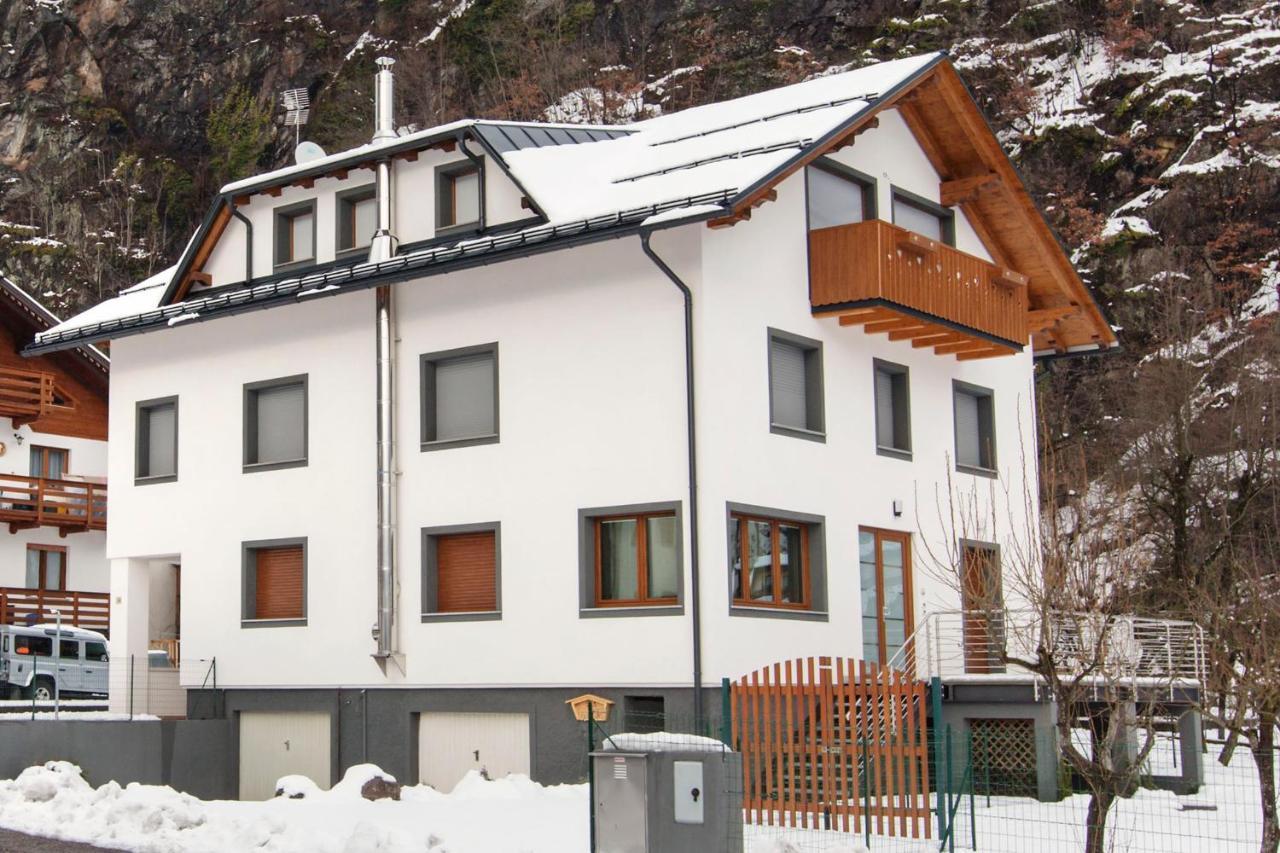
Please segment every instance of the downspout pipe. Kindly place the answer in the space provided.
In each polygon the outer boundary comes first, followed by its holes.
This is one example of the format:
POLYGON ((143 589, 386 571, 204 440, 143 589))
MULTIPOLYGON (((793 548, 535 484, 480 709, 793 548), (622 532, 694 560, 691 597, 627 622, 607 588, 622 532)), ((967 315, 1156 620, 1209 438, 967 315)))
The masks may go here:
POLYGON ((486 172, 483 159, 469 149, 465 136, 459 134, 457 141, 458 149, 476 166, 478 179, 478 216, 480 229, 483 230, 486 225, 486 172))
MULTIPOLYGON (((376 435, 377 618, 372 632, 376 645, 374 657, 385 672, 387 661, 398 653, 395 622, 397 594, 396 539, 395 364, 397 331, 394 295, 389 284, 377 288, 375 293, 376 435)), ((387 157, 376 163, 376 186, 377 227, 370 244, 369 263, 384 261, 396 255, 397 242, 393 233, 392 210, 391 158, 387 157)), ((375 143, 396 137, 394 122, 392 59, 380 56, 376 61, 379 68, 375 80, 376 102, 376 129, 373 138, 375 143)))
POLYGON ((688 468, 690 537, 690 606, 692 618, 692 657, 693 703, 695 726, 703 722, 702 665, 699 552, 699 518, 697 477, 696 432, 692 295, 690 289, 675 272, 652 248, 650 242, 652 230, 641 230, 640 235, 641 246, 644 253, 682 294, 684 321, 687 460, 688 468))
POLYGON ((227 200, 232 215, 244 223, 246 230, 246 254, 245 285, 253 282, 253 239, 254 238, 252 221, 239 211, 233 200, 227 200))

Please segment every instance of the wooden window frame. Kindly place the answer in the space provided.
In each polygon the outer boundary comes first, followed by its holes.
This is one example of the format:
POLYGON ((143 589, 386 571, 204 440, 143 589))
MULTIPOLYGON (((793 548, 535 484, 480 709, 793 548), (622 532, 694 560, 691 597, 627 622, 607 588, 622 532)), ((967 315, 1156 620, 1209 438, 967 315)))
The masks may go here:
POLYGON ((883 617, 884 587, 884 568, 881 544, 883 540, 899 541, 903 548, 904 646, 911 642, 915 630, 914 611, 914 588, 911 537, 909 532, 873 527, 861 526, 858 534, 866 533, 873 536, 875 552, 876 593, 878 610, 876 614, 878 648, 883 659, 879 662, 883 666, 888 660, 887 631, 883 617))
POLYGON ((500 620, 502 616, 502 568, 501 523, 497 522, 443 526, 422 529, 422 587, 421 622, 473 621, 491 621, 500 620), (438 572, 436 545, 439 538, 485 532, 492 533, 494 541, 494 609, 489 611, 442 611, 433 608, 438 572))
POLYGON ((50 477, 48 473, 49 469, 49 455, 50 451, 63 453, 65 458, 64 475, 70 473, 70 460, 71 452, 69 448, 56 447, 36 444, 31 444, 30 451, 38 451, 42 452, 41 473, 31 475, 43 479, 56 479, 50 477))
POLYGON ((40 553, 37 590, 44 590, 64 592, 67 590, 67 579, 69 563, 67 546, 47 545, 32 543, 27 545, 26 552, 36 551, 40 553), (47 568, 47 555, 50 551, 62 554, 62 568, 60 578, 60 586, 55 590, 50 590, 45 584, 47 568))
POLYGON ((478 205, 478 219, 461 223, 457 221, 457 196, 456 185, 457 179, 473 174, 477 176, 477 191, 482 199, 485 191, 484 170, 478 165, 469 160, 465 160, 440 166, 436 170, 436 190, 437 198, 435 231, 438 236, 458 232, 478 231, 483 229, 485 212, 483 204, 478 205))
MULTIPOLYGON (((593 516, 591 520, 594 555, 594 595, 593 606, 599 608, 634 607, 667 607, 680 605, 679 592, 674 596, 658 598, 647 597, 648 580, 647 576, 648 536, 647 521, 652 518, 671 518, 680 523, 679 514, 672 509, 648 512, 627 513, 593 516), (618 599, 606 600, 601 598, 602 580, 602 555, 601 532, 603 522, 635 521, 637 526, 636 563, 638 597, 634 599, 618 599)), ((682 576, 681 542, 677 536, 677 571, 682 576)))
POLYGON ((746 597, 732 596, 732 606, 804 611, 813 610, 813 598, 811 578, 810 539, 810 525, 796 520, 737 512, 731 512, 730 517, 738 526, 738 552, 737 557, 740 568, 741 590, 746 597), (749 598, 750 579, 748 572, 746 526, 747 522, 770 523, 772 588, 776 593, 783 588, 780 549, 779 526, 798 527, 801 532, 801 570, 802 600, 798 602, 767 601, 749 598))
POLYGON ((241 546, 242 562, 242 593, 241 628, 274 627, 297 627, 306 626, 308 622, 309 574, 309 546, 307 537, 244 541, 241 546), (260 550, 300 547, 302 554, 302 613, 300 617, 260 618, 256 616, 257 555, 260 550))

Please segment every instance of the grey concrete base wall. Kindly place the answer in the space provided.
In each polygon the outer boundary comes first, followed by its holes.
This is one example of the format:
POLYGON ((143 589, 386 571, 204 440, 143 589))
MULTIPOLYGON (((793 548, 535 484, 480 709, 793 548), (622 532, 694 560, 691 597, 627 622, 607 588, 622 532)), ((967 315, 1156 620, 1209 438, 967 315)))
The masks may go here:
MULTIPOLYGON (((363 763, 374 763, 406 784, 418 784, 420 746, 418 742, 419 717, 422 712, 463 712, 524 713, 530 716, 531 778, 544 784, 585 782, 588 765, 585 724, 575 720, 566 700, 588 692, 615 701, 610 720, 598 727, 597 744, 603 734, 623 732, 625 696, 663 696, 666 718, 677 731, 688 731, 693 715, 693 689, 603 688, 586 685, 579 687, 523 689, 445 689, 423 688, 373 689, 228 689, 217 691, 188 691, 188 715, 194 717, 216 709, 224 714, 232 732, 229 750, 233 779, 238 773, 238 714, 247 711, 321 711, 332 718, 331 784, 339 780, 347 767, 363 763)), ((704 689, 704 713, 718 723, 721 704, 719 689, 704 689)))
MULTIPOLYGON (((942 705, 942 724, 951 728, 951 762, 953 785, 959 786, 965 769, 967 739, 971 728, 970 721, 976 719, 1033 719, 1036 744, 1036 767, 1037 799, 1046 802, 1056 801, 1061 798, 1058 779, 1059 754, 1056 724, 1056 705, 1050 702, 1026 702, 1020 703, 947 701, 942 705)), ((937 726, 933 736, 945 738, 945 729, 937 726)))
POLYGON ((13 778, 25 768, 53 760, 66 760, 81 767, 85 780, 97 787, 111 780, 123 785, 133 782, 171 786, 204 799, 235 797, 236 781, 228 761, 231 730, 227 720, 130 721, 0 721, 0 778, 13 778))

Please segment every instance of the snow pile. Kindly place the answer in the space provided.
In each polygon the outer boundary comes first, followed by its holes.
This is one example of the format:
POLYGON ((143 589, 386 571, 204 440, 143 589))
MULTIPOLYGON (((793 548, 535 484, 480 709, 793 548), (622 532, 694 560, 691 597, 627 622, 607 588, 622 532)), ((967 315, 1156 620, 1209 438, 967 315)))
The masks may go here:
POLYGON ((277 784, 283 795, 265 802, 203 801, 166 787, 109 782, 96 789, 84 780, 80 768, 64 761, 26 769, 17 779, 0 781, 0 827, 50 837, 145 853, 217 853, 246 850, 279 853, 483 853, 516 849, 525 853, 557 853, 587 850, 587 793, 585 785, 545 787, 519 775, 490 782, 473 770, 447 795, 425 786, 402 789, 402 802, 363 800, 359 791, 368 780, 379 777, 393 781, 393 777, 371 764, 353 766, 332 790, 324 791, 304 776, 285 776, 277 784))
POLYGON ((721 740, 709 737, 662 732, 653 733, 622 733, 607 737, 602 746, 602 750, 611 751, 648 753, 673 752, 723 752, 729 749, 721 740))

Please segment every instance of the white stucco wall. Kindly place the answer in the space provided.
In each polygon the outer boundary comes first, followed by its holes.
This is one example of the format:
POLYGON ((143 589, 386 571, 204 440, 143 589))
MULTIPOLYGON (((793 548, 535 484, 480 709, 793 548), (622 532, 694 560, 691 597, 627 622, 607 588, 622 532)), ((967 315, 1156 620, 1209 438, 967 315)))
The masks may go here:
MULTIPOLYGON (((109 588, 109 567, 105 557, 105 534, 100 531, 72 533, 60 538, 58 529, 49 526, 9 532, 6 526, 0 529, 0 587, 26 587, 26 555, 28 546, 33 544, 65 547, 67 551, 67 591, 106 592, 109 588)), ((31 425, 25 425, 15 430, 10 418, 0 418, 0 440, 5 446, 5 452, 0 457, 0 473, 30 476, 30 448, 34 445, 67 449, 69 453, 69 475, 103 478, 107 477, 107 446, 106 442, 32 431, 31 425)))
MULTIPOLYGON (((126 575, 127 559, 171 559, 182 564, 183 658, 217 658, 220 686, 389 685, 688 685, 691 669, 687 554, 684 615, 583 619, 579 611, 578 510, 585 507, 680 501, 689 544, 682 299, 631 237, 399 285, 399 640, 406 671, 383 676, 370 657, 375 614, 373 293, 352 294, 122 339, 113 346, 111 434, 112 516, 107 549, 126 575), (498 341, 501 439, 497 444, 419 451, 420 354, 498 341), (502 620, 421 623, 421 528, 495 521, 501 522, 502 620), (309 374, 309 465, 247 474, 241 467, 243 383, 302 373, 309 374), (301 536, 308 538, 308 624, 304 627, 241 628, 241 542, 301 536), (180 400, 179 478, 174 484, 132 485, 134 400, 177 394, 180 400)), ((857 537, 860 525, 913 532, 917 624, 928 610, 956 606, 955 595, 928 567, 949 551, 946 489, 979 495, 980 513, 1016 527, 1034 456, 1030 355, 964 362, 810 315, 803 176, 795 175, 748 222, 716 231, 697 224, 654 236, 654 246, 694 290, 699 434, 704 676, 708 685, 788 657, 861 653, 857 537), (829 611, 824 622, 729 615, 726 501, 824 516, 829 611), (823 341, 827 437, 823 444, 769 432, 767 334, 769 327, 823 341), (993 388, 1000 481, 953 472, 952 379, 993 388), (913 458, 907 462, 874 453, 872 363, 874 356, 910 367, 913 458)), ((893 113, 835 157, 880 178, 880 214, 889 216, 889 183, 936 199, 938 178, 893 113)), ((958 216, 958 247, 984 255, 973 230, 958 216)), ((421 224, 410 210, 397 218, 406 242, 421 224)), ((402 178, 431 166, 426 157, 400 168, 402 178)), ((518 217, 518 195, 492 207, 518 217)), ((294 200, 289 191, 263 211, 294 200)))

